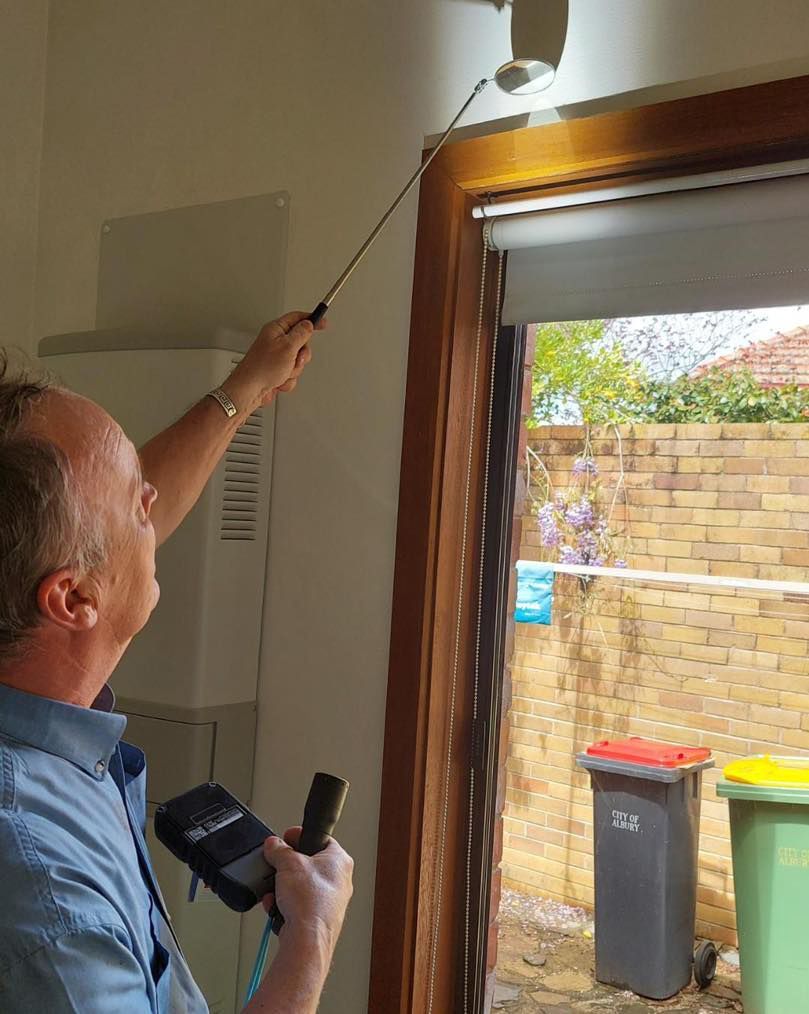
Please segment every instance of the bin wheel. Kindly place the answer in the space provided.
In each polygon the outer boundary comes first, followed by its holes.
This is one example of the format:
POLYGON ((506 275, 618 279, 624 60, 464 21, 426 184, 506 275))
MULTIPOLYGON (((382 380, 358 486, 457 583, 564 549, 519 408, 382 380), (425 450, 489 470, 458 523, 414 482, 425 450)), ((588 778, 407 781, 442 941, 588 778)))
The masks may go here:
POLYGON ((703 941, 697 948, 694 955, 694 979, 701 990, 709 987, 715 977, 717 962, 717 949, 712 941, 703 941))

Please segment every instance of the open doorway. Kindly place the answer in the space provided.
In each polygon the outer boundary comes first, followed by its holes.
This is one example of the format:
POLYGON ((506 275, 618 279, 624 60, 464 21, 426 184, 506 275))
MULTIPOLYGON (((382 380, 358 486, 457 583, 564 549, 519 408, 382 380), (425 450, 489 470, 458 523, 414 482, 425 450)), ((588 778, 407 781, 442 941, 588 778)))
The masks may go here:
POLYGON ((489 966, 497 971, 490 993, 492 1009, 549 1014, 582 1010, 647 1012, 662 1005, 595 981, 593 823, 590 779, 575 757, 595 741, 633 736, 711 749, 716 767, 704 773, 695 934, 720 947, 716 980, 705 993, 693 985, 664 1005, 674 1011, 742 1010, 727 804, 715 792, 724 765, 752 754, 796 755, 809 750, 809 489, 804 452, 809 442, 809 309, 786 307, 546 324, 530 327, 526 363, 532 382, 524 387, 515 515, 520 560, 545 565, 553 573, 541 588, 511 588, 517 611, 504 688, 507 714, 501 737, 502 828, 494 837, 495 867, 489 966))

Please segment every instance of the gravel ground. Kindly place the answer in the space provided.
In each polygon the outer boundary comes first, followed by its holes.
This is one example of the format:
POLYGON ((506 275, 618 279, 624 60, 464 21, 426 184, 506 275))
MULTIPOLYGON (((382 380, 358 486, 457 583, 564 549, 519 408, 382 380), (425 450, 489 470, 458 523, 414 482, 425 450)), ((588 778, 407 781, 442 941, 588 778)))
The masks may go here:
POLYGON ((720 953, 716 978, 708 990, 699 992, 693 984, 670 1000, 657 1003, 594 981, 594 933, 591 915, 581 909, 573 908, 554 901, 527 896, 505 889, 501 901, 497 980, 492 1010, 516 1014, 570 1014, 588 1011, 592 1014, 652 1014, 714 1014, 718 1011, 742 1012, 737 954, 734 950, 720 953))

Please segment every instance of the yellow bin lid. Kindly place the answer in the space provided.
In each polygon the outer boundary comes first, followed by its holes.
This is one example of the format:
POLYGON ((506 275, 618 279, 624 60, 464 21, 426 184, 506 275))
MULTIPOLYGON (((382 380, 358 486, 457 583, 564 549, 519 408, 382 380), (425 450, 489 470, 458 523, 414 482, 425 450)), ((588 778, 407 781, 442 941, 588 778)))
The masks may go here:
POLYGON ((723 770, 724 777, 730 781, 765 787, 782 787, 800 789, 809 789, 809 757, 789 757, 762 755, 731 762, 723 770))

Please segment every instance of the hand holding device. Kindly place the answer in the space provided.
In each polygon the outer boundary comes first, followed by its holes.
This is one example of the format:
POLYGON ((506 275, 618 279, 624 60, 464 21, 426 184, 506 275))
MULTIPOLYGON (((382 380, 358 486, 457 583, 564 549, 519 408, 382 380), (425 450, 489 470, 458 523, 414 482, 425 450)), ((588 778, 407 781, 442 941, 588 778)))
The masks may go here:
MULTIPOLYGON (((155 812, 155 831, 158 838, 175 856, 188 865, 229 907, 241 912, 247 911, 274 890, 275 871, 265 858, 264 842, 275 833, 222 786, 215 782, 207 782, 160 805, 155 812)), ((339 816, 349 787, 347 781, 319 772, 314 778, 304 811, 303 827, 297 845, 297 851, 312 855, 325 848, 339 816)), ((273 915, 278 929, 282 923, 276 911, 273 915)))
POLYGON ((283 838, 273 837, 265 841, 264 854, 267 861, 276 871, 275 891, 262 900, 272 921, 272 927, 277 933, 285 922, 293 933, 299 927, 308 928, 318 925, 328 936, 331 947, 336 942, 352 892, 353 861, 337 842, 331 839, 324 848, 310 858, 300 852, 301 827, 288 829, 283 838), (280 914, 279 909, 284 912, 284 918, 280 914))
MULTIPOLYGON (((315 774, 305 805, 303 823, 299 835, 293 836, 286 844, 291 846, 298 852, 308 856, 314 856, 330 846, 330 836, 339 818, 349 787, 348 781, 320 772, 315 774)), ((278 933, 284 921, 277 902, 269 912, 273 930, 278 933)), ((283 852, 284 843, 278 842, 279 848, 265 848, 265 855, 270 865, 275 865, 271 857, 283 852)), ((284 908, 282 897, 280 908, 284 908)))

